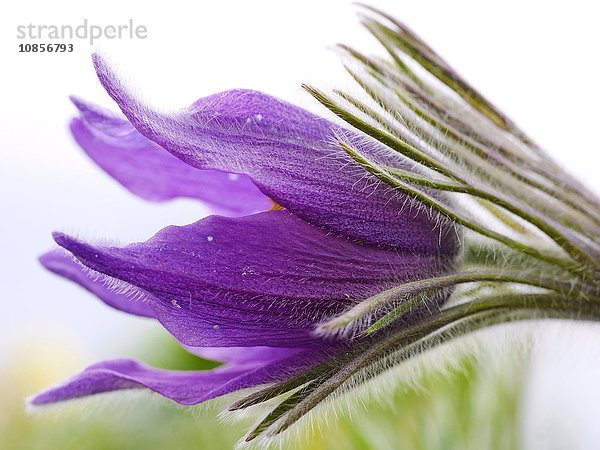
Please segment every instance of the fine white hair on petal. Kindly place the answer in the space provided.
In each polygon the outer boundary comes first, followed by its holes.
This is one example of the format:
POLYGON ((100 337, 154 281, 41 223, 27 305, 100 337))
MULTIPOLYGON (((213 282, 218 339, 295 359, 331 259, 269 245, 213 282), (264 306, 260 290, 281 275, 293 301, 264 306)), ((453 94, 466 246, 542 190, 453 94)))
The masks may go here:
POLYGON ((152 299, 152 295, 143 289, 124 281, 107 275, 90 268, 84 264, 74 256, 72 256, 73 261, 79 265, 90 279, 97 282, 101 282, 109 291, 126 296, 131 300, 136 301, 148 302, 152 299))

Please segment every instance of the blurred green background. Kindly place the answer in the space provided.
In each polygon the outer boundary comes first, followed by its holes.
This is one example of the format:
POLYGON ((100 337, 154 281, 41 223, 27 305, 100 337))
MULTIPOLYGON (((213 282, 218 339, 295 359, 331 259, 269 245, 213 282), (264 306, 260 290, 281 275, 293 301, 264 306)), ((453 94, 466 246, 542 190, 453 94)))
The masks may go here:
MULTIPOLYGON (((494 355, 480 356, 476 359, 463 353, 456 364, 421 370, 411 369, 411 382, 388 387, 388 383, 382 383, 384 402, 349 397, 351 414, 328 414, 321 427, 314 432, 294 433, 294 438, 285 442, 281 448, 322 450, 345 449, 518 449, 518 405, 520 377, 500 364, 489 364, 494 355)), ((106 450, 141 449, 232 449, 254 420, 228 423, 218 420, 216 410, 198 412, 196 408, 182 408, 167 400, 161 401, 151 394, 124 396, 120 399, 110 398, 100 406, 93 400, 30 413, 25 411, 24 398, 81 370, 82 364, 77 352, 66 345, 38 343, 25 343, 10 356, 0 382, 2 401, 0 415, 0 448, 6 450, 18 449, 37 450, 55 449, 106 450)), ((181 370, 206 369, 216 366, 214 362, 203 360, 187 353, 165 332, 157 329, 156 333, 133 349, 140 359, 154 366, 181 370)))

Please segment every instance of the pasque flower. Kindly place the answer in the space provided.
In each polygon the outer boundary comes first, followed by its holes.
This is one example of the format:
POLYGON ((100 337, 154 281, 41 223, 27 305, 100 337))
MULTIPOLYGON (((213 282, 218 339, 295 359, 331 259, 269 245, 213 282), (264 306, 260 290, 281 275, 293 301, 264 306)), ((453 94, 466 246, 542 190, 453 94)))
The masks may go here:
POLYGON ((53 236, 60 247, 41 257, 46 268, 79 284, 114 308, 158 321, 191 352, 226 363, 211 371, 181 372, 152 368, 134 360, 118 359, 95 364, 61 385, 34 396, 30 403, 40 405, 116 390, 147 388, 187 406, 257 385, 262 387, 230 407, 237 410, 286 394, 286 398, 250 432, 247 439, 282 432, 325 398, 376 375, 386 367, 455 336, 495 323, 538 317, 598 318, 598 267, 600 212, 596 198, 555 164, 530 138, 461 78, 438 55, 404 25, 370 8, 363 22, 390 54, 391 61, 367 57, 348 47, 339 46, 349 72, 370 99, 364 100, 337 90, 331 96, 306 85, 308 92, 347 123, 345 127, 257 91, 231 90, 197 100, 191 106, 169 114, 153 110, 134 97, 100 56, 92 58, 100 81, 125 116, 118 114, 74 97, 80 115, 70 123, 74 138, 93 160, 134 194, 156 202, 184 196, 207 202, 217 213, 190 225, 166 227, 148 241, 124 246, 94 245, 58 232, 53 236))

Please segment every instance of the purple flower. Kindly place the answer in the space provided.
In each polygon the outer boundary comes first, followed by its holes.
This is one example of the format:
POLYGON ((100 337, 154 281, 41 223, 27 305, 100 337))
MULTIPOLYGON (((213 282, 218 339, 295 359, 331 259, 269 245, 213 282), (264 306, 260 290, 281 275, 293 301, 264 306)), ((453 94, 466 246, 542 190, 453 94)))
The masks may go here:
MULTIPOLYGON (((446 273, 451 268, 460 243, 453 222, 367 173, 339 146, 339 139, 352 144, 383 165, 405 170, 414 170, 411 162, 367 137, 263 93, 246 90, 231 90, 198 100, 189 107, 172 114, 157 113, 133 98, 99 56, 93 57, 99 79, 127 119, 77 98, 73 100, 81 115, 71 122, 71 131, 81 147, 99 165, 132 192, 148 200, 161 201, 177 197, 192 197, 206 202, 218 212, 237 217, 211 216, 189 225, 166 227, 149 240, 120 247, 90 244, 58 232, 53 236, 60 248, 41 257, 41 262, 50 270, 83 286, 111 307, 157 320, 191 352, 227 363, 211 371, 182 372, 152 368, 132 360, 118 359, 95 364, 61 385, 34 396, 30 403, 39 405, 116 390, 148 388, 183 404, 194 404, 244 388, 286 381, 377 342, 375 337, 357 339, 323 336, 315 331, 319 325, 368 299, 403 283, 446 273)), ((437 295, 411 313, 413 319, 446 297, 437 295)))
POLYGON ((112 360, 93 365, 65 383, 35 396, 30 402, 40 405, 117 390, 149 389, 182 404, 195 404, 249 387, 255 390, 229 407, 233 411, 278 398, 279 403, 248 433, 247 440, 281 433, 330 396, 373 378, 387 368, 447 341, 482 328, 513 321, 546 318, 600 320, 600 208, 598 198, 559 165, 516 124, 471 86, 409 28, 386 14, 368 7, 363 23, 389 53, 390 61, 372 58, 346 46, 338 47, 350 74, 368 97, 366 102, 340 89, 327 93, 304 86, 322 104, 352 127, 346 128, 257 91, 234 90, 212 95, 172 114, 159 113, 136 100, 98 55, 93 60, 100 80, 126 118, 79 99, 73 99, 81 115, 70 124, 75 139, 94 161, 132 192, 153 202, 188 196, 209 204, 217 214, 186 226, 165 228, 148 241, 120 247, 87 243, 61 233, 53 235, 61 248, 42 256, 41 261, 50 270, 83 286, 113 308, 159 321, 189 352, 226 363, 211 371, 181 372, 152 368, 131 360, 112 360), (467 289, 453 289, 467 282, 467 289))

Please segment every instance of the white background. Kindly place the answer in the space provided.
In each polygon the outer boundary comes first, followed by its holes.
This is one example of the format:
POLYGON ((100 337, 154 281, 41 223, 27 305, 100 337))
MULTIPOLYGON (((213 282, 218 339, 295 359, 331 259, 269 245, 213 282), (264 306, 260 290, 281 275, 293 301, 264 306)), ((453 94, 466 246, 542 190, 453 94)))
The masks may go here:
MULTIPOLYGON (((132 2, 108 0, 93 2, 55 0, 34 2, 5 3, 0 21, 1 39, 0 177, 2 202, 0 226, 1 335, 2 355, 25 339, 75 336, 80 347, 89 349, 90 358, 115 356, 111 344, 134 338, 144 331, 146 324, 109 309, 76 286, 44 272, 35 259, 52 246, 50 231, 63 230, 88 238, 107 238, 121 241, 144 240, 165 225, 189 223, 207 212, 194 201, 180 200, 164 204, 150 204, 133 197, 90 162, 74 144, 66 127, 75 110, 66 97, 72 93, 109 106, 110 100, 94 77, 89 54, 100 49, 147 99, 161 108, 181 107, 202 96, 236 87, 259 89, 319 112, 325 113, 298 85, 307 81, 322 87, 351 86, 330 47, 337 42, 349 43, 365 51, 382 53, 373 39, 359 26, 355 14, 358 8, 345 1, 202 1, 132 2), (75 51, 70 54, 19 54, 16 26, 32 23, 51 25, 79 25, 84 18, 96 25, 119 25, 131 20, 148 28, 148 39, 100 41, 93 48, 86 41, 74 41, 75 51)), ((592 1, 411 1, 373 1, 374 5, 388 11, 416 30, 471 82, 496 103, 554 155, 598 192, 600 185, 598 172, 600 81, 598 14, 592 1)))

